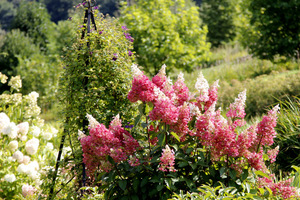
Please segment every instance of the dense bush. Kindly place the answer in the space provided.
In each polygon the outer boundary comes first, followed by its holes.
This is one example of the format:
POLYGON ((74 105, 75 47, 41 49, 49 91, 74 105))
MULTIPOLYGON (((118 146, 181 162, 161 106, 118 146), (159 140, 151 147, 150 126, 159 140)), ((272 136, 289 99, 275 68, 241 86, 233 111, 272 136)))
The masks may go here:
POLYGON ((300 46, 300 18, 299 14, 300 10, 300 2, 292 0, 285 1, 277 0, 257 0, 253 1, 250 1, 249 8, 250 13, 251 11, 251 17, 250 22, 254 27, 255 32, 253 36, 253 40, 249 41, 248 45, 252 53, 258 57, 273 60, 276 55, 284 56, 290 58, 299 58, 300 46))
POLYGON ((300 72, 298 71, 290 71, 285 73, 275 73, 268 75, 263 75, 253 79, 249 79, 244 81, 232 80, 230 83, 226 82, 221 82, 222 87, 224 87, 224 90, 220 92, 220 100, 225 107, 234 99, 234 96, 244 89, 247 88, 247 97, 246 112, 251 116, 260 115, 265 112, 268 107, 272 105, 277 104, 280 100, 284 100, 288 97, 295 96, 299 96, 300 92, 300 78, 299 80, 300 72))
POLYGON ((44 183, 46 175, 53 165, 54 166, 57 154, 58 130, 52 126, 45 124, 43 119, 40 118, 41 108, 38 106, 37 101, 39 94, 34 91, 22 96, 18 91, 22 90, 22 82, 20 76, 12 77, 8 80, 5 74, 0 73, 0 84, 8 83, 11 89, 0 94, 0 156, 0 199, 28 199, 35 198, 36 200, 41 193, 41 188, 44 183))
POLYGON ((296 188, 290 186, 292 179, 276 181, 274 175, 269 172, 266 165, 267 161, 274 162, 279 148, 270 148, 276 136, 275 128, 279 106, 275 106, 261 121, 249 127, 244 120, 246 114, 244 109, 246 97, 246 92, 241 92, 226 112, 226 117, 221 114, 220 110, 216 110, 218 81, 210 86, 201 73, 198 78, 196 84, 196 91, 192 96, 184 82, 183 74, 179 75, 174 85, 166 77, 164 65, 157 75, 153 77, 152 81, 139 70, 136 65, 132 65, 134 77, 131 90, 128 95, 128 99, 132 102, 140 102, 139 109, 140 113, 137 117, 132 128, 123 128, 119 116, 115 117, 108 127, 98 122, 91 115, 87 116, 89 120, 89 136, 81 133, 79 138, 82 146, 83 157, 90 183, 96 187, 94 191, 104 194, 104 199, 169 199, 174 192, 181 191, 185 193, 189 191, 196 192, 201 195, 205 192, 205 184, 225 189, 219 195, 232 193, 232 197, 251 198, 278 197, 286 199, 297 197, 296 188), (144 130, 138 129, 141 124, 144 130), (263 191, 268 191, 266 195, 263 191))
POLYGON ((234 10, 234 8, 230 1, 226 0, 203 0, 201 4, 200 11, 200 17, 205 25, 207 25, 208 29, 207 37, 209 42, 212 44, 212 47, 218 47, 222 44, 230 42, 235 36, 235 32, 236 32, 234 23, 233 19, 235 15, 234 10))
POLYGON ((29 1, 22 1, 17 11, 17 13, 12 22, 11 29, 18 29, 21 31, 26 33, 29 37, 33 39, 34 43, 39 46, 42 51, 46 51, 47 49, 47 44, 48 44, 51 37, 51 33, 53 33, 54 29, 54 25, 52 21, 51 23, 50 17, 44 5, 44 4, 33 1, 27 2, 29 1))
POLYGON ((72 46, 67 47, 65 55, 63 58, 63 72, 60 83, 60 95, 62 103, 64 106, 65 134, 70 133, 70 141, 73 145, 74 161, 77 167, 73 172, 78 179, 78 184, 81 180, 82 168, 82 155, 77 137, 78 129, 86 133, 88 129, 85 116, 89 113, 96 117, 101 123, 108 124, 113 117, 118 114, 124 118, 124 124, 132 119, 135 112, 134 105, 129 102, 127 95, 130 89, 131 76, 130 67, 134 58, 134 54, 132 51, 132 42, 128 39, 129 35, 126 27, 121 25, 116 19, 102 16, 97 16, 98 12, 94 10, 97 31, 92 23, 90 33, 85 32, 85 38, 80 38, 86 24, 78 25, 78 31, 76 37, 72 46))
POLYGON ((151 0, 147 1, 139 0, 130 6, 127 6, 125 1, 121 9, 121 16, 120 18, 127 26, 134 39, 133 41, 134 49, 137 53, 137 61, 140 66, 144 67, 145 72, 153 74, 157 73, 160 67, 161 63, 168 65, 170 71, 174 68, 178 68, 183 70, 190 71, 203 62, 209 60, 209 51, 210 45, 206 42, 207 27, 202 25, 199 17, 199 13, 196 6, 187 6, 185 1, 163 0, 165 1, 151 0))
POLYGON ((31 56, 33 54, 39 53, 39 48, 36 44, 35 46, 33 39, 27 36, 25 33, 20 31, 21 30, 15 29, 17 30, 12 30, 6 34, 1 48, 0 61, 1 72, 7 74, 12 75, 16 75, 16 72, 14 72, 14 68, 18 65, 18 57, 23 58, 27 58, 31 56))

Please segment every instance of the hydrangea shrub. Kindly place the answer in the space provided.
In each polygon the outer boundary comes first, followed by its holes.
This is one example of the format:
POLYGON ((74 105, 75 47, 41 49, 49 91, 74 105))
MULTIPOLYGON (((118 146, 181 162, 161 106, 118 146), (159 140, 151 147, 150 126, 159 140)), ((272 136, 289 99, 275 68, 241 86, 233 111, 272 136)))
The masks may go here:
POLYGON ((278 146, 272 150, 271 146, 276 135, 275 129, 279 107, 277 105, 265 115, 260 122, 250 126, 244 121, 245 111, 246 91, 241 92, 225 113, 216 108, 218 87, 218 80, 210 86, 201 72, 195 84, 196 93, 191 93, 184 83, 183 74, 179 74, 177 81, 173 84, 171 80, 165 74, 165 64, 157 75, 150 80, 136 65, 132 65, 132 72, 133 76, 132 87, 127 97, 132 103, 139 102, 140 115, 136 117, 133 127, 122 127, 118 116, 111 123, 108 129, 102 124, 98 123, 96 119, 88 115, 90 123, 89 129, 90 135, 80 134, 80 140, 91 182, 98 187, 99 192, 104 192, 105 199, 167 199, 180 190, 185 193, 189 191, 198 191, 199 186, 206 185, 216 186, 223 183, 226 187, 234 187, 241 193, 244 189, 241 183, 248 181, 249 177, 255 176, 257 180, 257 187, 262 189, 265 185, 272 190, 275 196, 280 191, 288 191, 281 198, 290 198, 298 196, 295 188, 288 185, 289 180, 277 184, 271 179, 272 175, 266 165, 267 161, 274 162, 279 151, 278 146), (132 142, 131 148, 126 147, 128 141, 132 142), (98 161, 90 163, 91 158, 98 161), (138 126, 143 126, 143 132, 138 126), (268 179, 259 178, 262 175, 268 179))
POLYGON ((44 120, 39 117, 41 110, 37 103, 37 101, 39 94, 35 92, 25 95, 18 93, 22 88, 21 76, 11 77, 8 82, 8 77, 0 72, 0 78, 1 84, 6 84, 10 87, 10 91, 4 91, 0 96, 0 144, 1 148, 0 153, 0 199, 27 199, 37 197, 42 194, 42 185, 49 170, 54 165, 57 154, 55 143, 58 134, 58 130, 52 126, 44 124, 44 120))

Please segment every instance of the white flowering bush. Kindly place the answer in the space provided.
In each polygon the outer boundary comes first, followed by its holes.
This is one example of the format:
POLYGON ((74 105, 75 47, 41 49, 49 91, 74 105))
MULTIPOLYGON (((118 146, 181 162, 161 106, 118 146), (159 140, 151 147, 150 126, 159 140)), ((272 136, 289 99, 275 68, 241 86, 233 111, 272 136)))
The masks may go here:
POLYGON ((0 199, 19 199, 28 198, 40 195, 41 191, 40 187, 42 183, 43 178, 47 173, 55 164, 58 152, 56 144, 58 132, 60 132, 52 126, 44 124, 43 120, 39 118, 41 110, 37 103, 38 93, 32 92, 27 95, 23 95, 20 93, 14 93, 20 91, 22 86, 21 78, 19 76, 13 77, 8 81, 8 77, 0 72, 0 79, 2 84, 8 83, 10 87, 10 91, 4 91, 0 96, 0 144, 1 148, 0 153, 0 199))

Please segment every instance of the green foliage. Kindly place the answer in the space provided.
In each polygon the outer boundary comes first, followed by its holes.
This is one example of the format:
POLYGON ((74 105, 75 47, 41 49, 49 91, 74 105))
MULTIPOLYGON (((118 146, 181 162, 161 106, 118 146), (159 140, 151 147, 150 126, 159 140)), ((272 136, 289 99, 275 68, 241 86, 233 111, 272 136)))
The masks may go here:
POLYGON ((24 32, 30 37, 33 39, 34 43, 40 47, 42 51, 46 51, 50 36, 53 31, 54 24, 50 21, 50 16, 47 11, 43 4, 33 1, 32 2, 22 1, 19 7, 18 8, 17 13, 12 23, 11 28, 12 29, 20 29, 20 31, 24 32))
POLYGON ((280 150, 276 159, 277 166, 277 170, 281 170, 285 172, 292 170, 292 165, 299 166, 300 160, 299 149, 300 151, 300 125, 299 127, 300 121, 300 98, 292 98, 294 99, 289 99, 285 101, 281 101, 280 104, 281 109, 280 113, 278 117, 278 122, 276 128, 277 134, 277 138, 275 138, 275 142, 274 146, 279 144, 280 150))
POLYGON ((13 18, 16 14, 16 8, 15 8, 13 3, 9 1, 5 0, 0 0, 0 27, 3 29, 8 30, 11 22, 13 18))
POLYGON ((300 92, 299 90, 300 86, 300 79, 299 81, 300 71, 290 71, 285 73, 275 73, 268 75, 263 75, 253 79, 249 79, 244 81, 233 80, 229 83, 223 81, 224 90, 220 91, 219 96, 220 100, 224 106, 228 106, 234 99, 237 94, 247 88, 246 112, 249 116, 253 116, 260 115, 265 113, 268 107, 277 104, 279 100, 284 100, 288 97, 295 96, 299 96, 300 92), (277 83, 275 88, 274 83, 277 83))
POLYGON ((16 75, 12 73, 14 69, 18 64, 18 57, 23 58, 27 58, 31 56, 31 55, 39 52, 39 49, 37 45, 35 45, 33 39, 29 37, 23 32, 17 29, 16 30, 14 29, 7 33, 5 36, 3 44, 1 48, 0 60, 1 72, 10 75, 16 75))
POLYGON ((177 68, 188 71, 193 70, 195 66, 199 65, 203 62, 209 60, 209 44, 206 42, 207 26, 201 26, 201 22, 199 18, 199 13, 196 6, 186 6, 185 0, 180 0, 176 1, 172 0, 167 0, 161 1, 155 0, 145 1, 139 0, 130 6, 126 6, 126 2, 123 2, 121 10, 121 19, 127 26, 134 39, 134 50, 138 53, 137 61, 140 66, 144 67, 144 71, 151 74, 157 73, 161 63, 166 64, 172 71, 172 68, 177 68))
POLYGON ((233 5, 231 5, 231 1, 225 0, 203 0, 200 9, 200 17, 205 25, 207 25, 208 29, 208 33, 207 34, 208 40, 212 45, 212 47, 217 47, 232 40, 235 36, 235 27, 233 17, 235 15, 234 10, 235 12, 233 5))
POLYGON ((254 0, 249 5, 249 10, 251 13, 251 18, 250 22, 254 27, 254 31, 253 40, 251 39, 248 45, 250 49, 251 53, 261 58, 265 58, 273 60, 276 55, 284 56, 288 58, 299 58, 300 44, 300 18, 299 14, 300 10, 300 2, 293 0, 284 1, 278 0, 254 0))
POLYGON ((115 18, 104 18, 96 15, 95 22, 96 20, 97 31, 92 27, 91 33, 85 35, 83 39, 80 38, 81 31, 83 31, 85 25, 78 27, 78 32, 77 37, 72 46, 67 47, 65 56, 63 58, 63 62, 64 68, 60 83, 60 92, 61 100, 64 105, 64 115, 66 120, 65 129, 66 133, 70 133, 70 142, 72 143, 76 166, 75 170, 79 180, 82 170, 82 155, 79 142, 77 138, 78 130, 87 131, 86 114, 91 114, 102 123, 108 125, 112 118, 118 114, 123 117, 125 124, 130 120, 135 112, 134 105, 129 102, 127 95, 130 89, 131 80, 130 67, 135 56, 128 54, 132 47, 131 43, 126 39, 125 35, 126 31, 121 28, 121 24, 115 18))
POLYGON ((23 87, 22 91, 24 95, 32 91, 37 91, 41 96, 40 103, 43 108, 50 108, 52 103, 57 102, 56 91, 58 87, 59 75, 59 66, 60 64, 55 56, 49 57, 51 56, 45 56, 41 54, 34 54, 27 58, 23 58, 19 57, 19 65, 14 69, 15 73, 21 75, 23 82, 23 87))

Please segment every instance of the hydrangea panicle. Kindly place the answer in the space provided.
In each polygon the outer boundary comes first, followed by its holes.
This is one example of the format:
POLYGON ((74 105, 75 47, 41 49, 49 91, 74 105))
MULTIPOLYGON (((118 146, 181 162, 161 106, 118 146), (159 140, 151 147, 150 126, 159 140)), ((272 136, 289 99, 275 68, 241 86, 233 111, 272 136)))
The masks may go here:
POLYGON ((230 104, 229 110, 226 115, 227 117, 232 119, 237 118, 243 119, 245 116, 246 115, 245 110, 246 92, 246 90, 242 91, 235 100, 234 103, 230 104))
POLYGON ((132 65, 132 70, 133 76, 132 87, 129 93, 128 92, 128 97, 129 101, 133 102, 137 102, 139 100, 143 102, 150 102, 154 100, 154 89, 155 85, 149 80, 147 76, 143 75, 143 73, 138 69, 136 65, 132 65))
POLYGON ((174 168, 175 160, 175 155, 174 150, 171 150, 167 144, 165 147, 165 149, 163 149, 162 156, 160 157, 160 161, 159 165, 160 165, 159 169, 160 171, 164 171, 165 172, 169 170, 170 172, 174 172, 177 170, 174 168))
POLYGON ((271 163, 275 162, 276 160, 276 158, 278 154, 279 150, 279 146, 278 146, 275 148, 267 151, 267 154, 269 158, 271 163))
POLYGON ((189 90, 187 86, 185 85, 184 80, 183 73, 180 73, 178 76, 177 81, 174 83, 173 88, 176 95, 175 105, 177 106, 181 106, 182 105, 189 100, 189 90))
POLYGON ((218 96, 218 90, 219 84, 219 80, 218 80, 214 82, 209 89, 208 92, 209 99, 205 103, 204 109, 206 110, 210 108, 211 106, 212 105, 217 102, 218 96))
POLYGON ((157 75, 156 75, 152 78, 152 82, 159 88, 162 90, 164 88, 166 81, 167 83, 166 70, 166 65, 164 64, 161 68, 157 75))
POLYGON ((256 143, 253 145, 258 148, 259 148, 266 145, 267 146, 271 146, 274 142, 274 140, 273 140, 276 136, 277 132, 276 134, 275 128, 277 123, 277 112, 280 110, 279 105, 278 105, 273 108, 273 109, 269 111, 267 115, 263 117, 262 121, 258 123, 256 130, 257 135, 258 139, 256 143))
POLYGON ((86 116, 88 119, 89 123, 89 127, 90 129, 95 128, 98 124, 99 126, 99 123, 92 115, 88 114, 86 116))
POLYGON ((199 92, 199 95, 196 100, 197 100, 198 104, 199 108, 200 107, 199 105, 204 102, 207 102, 209 99, 209 91, 208 91, 209 89, 209 85, 207 81, 204 77, 202 72, 200 72, 195 85, 196 90, 199 92))

